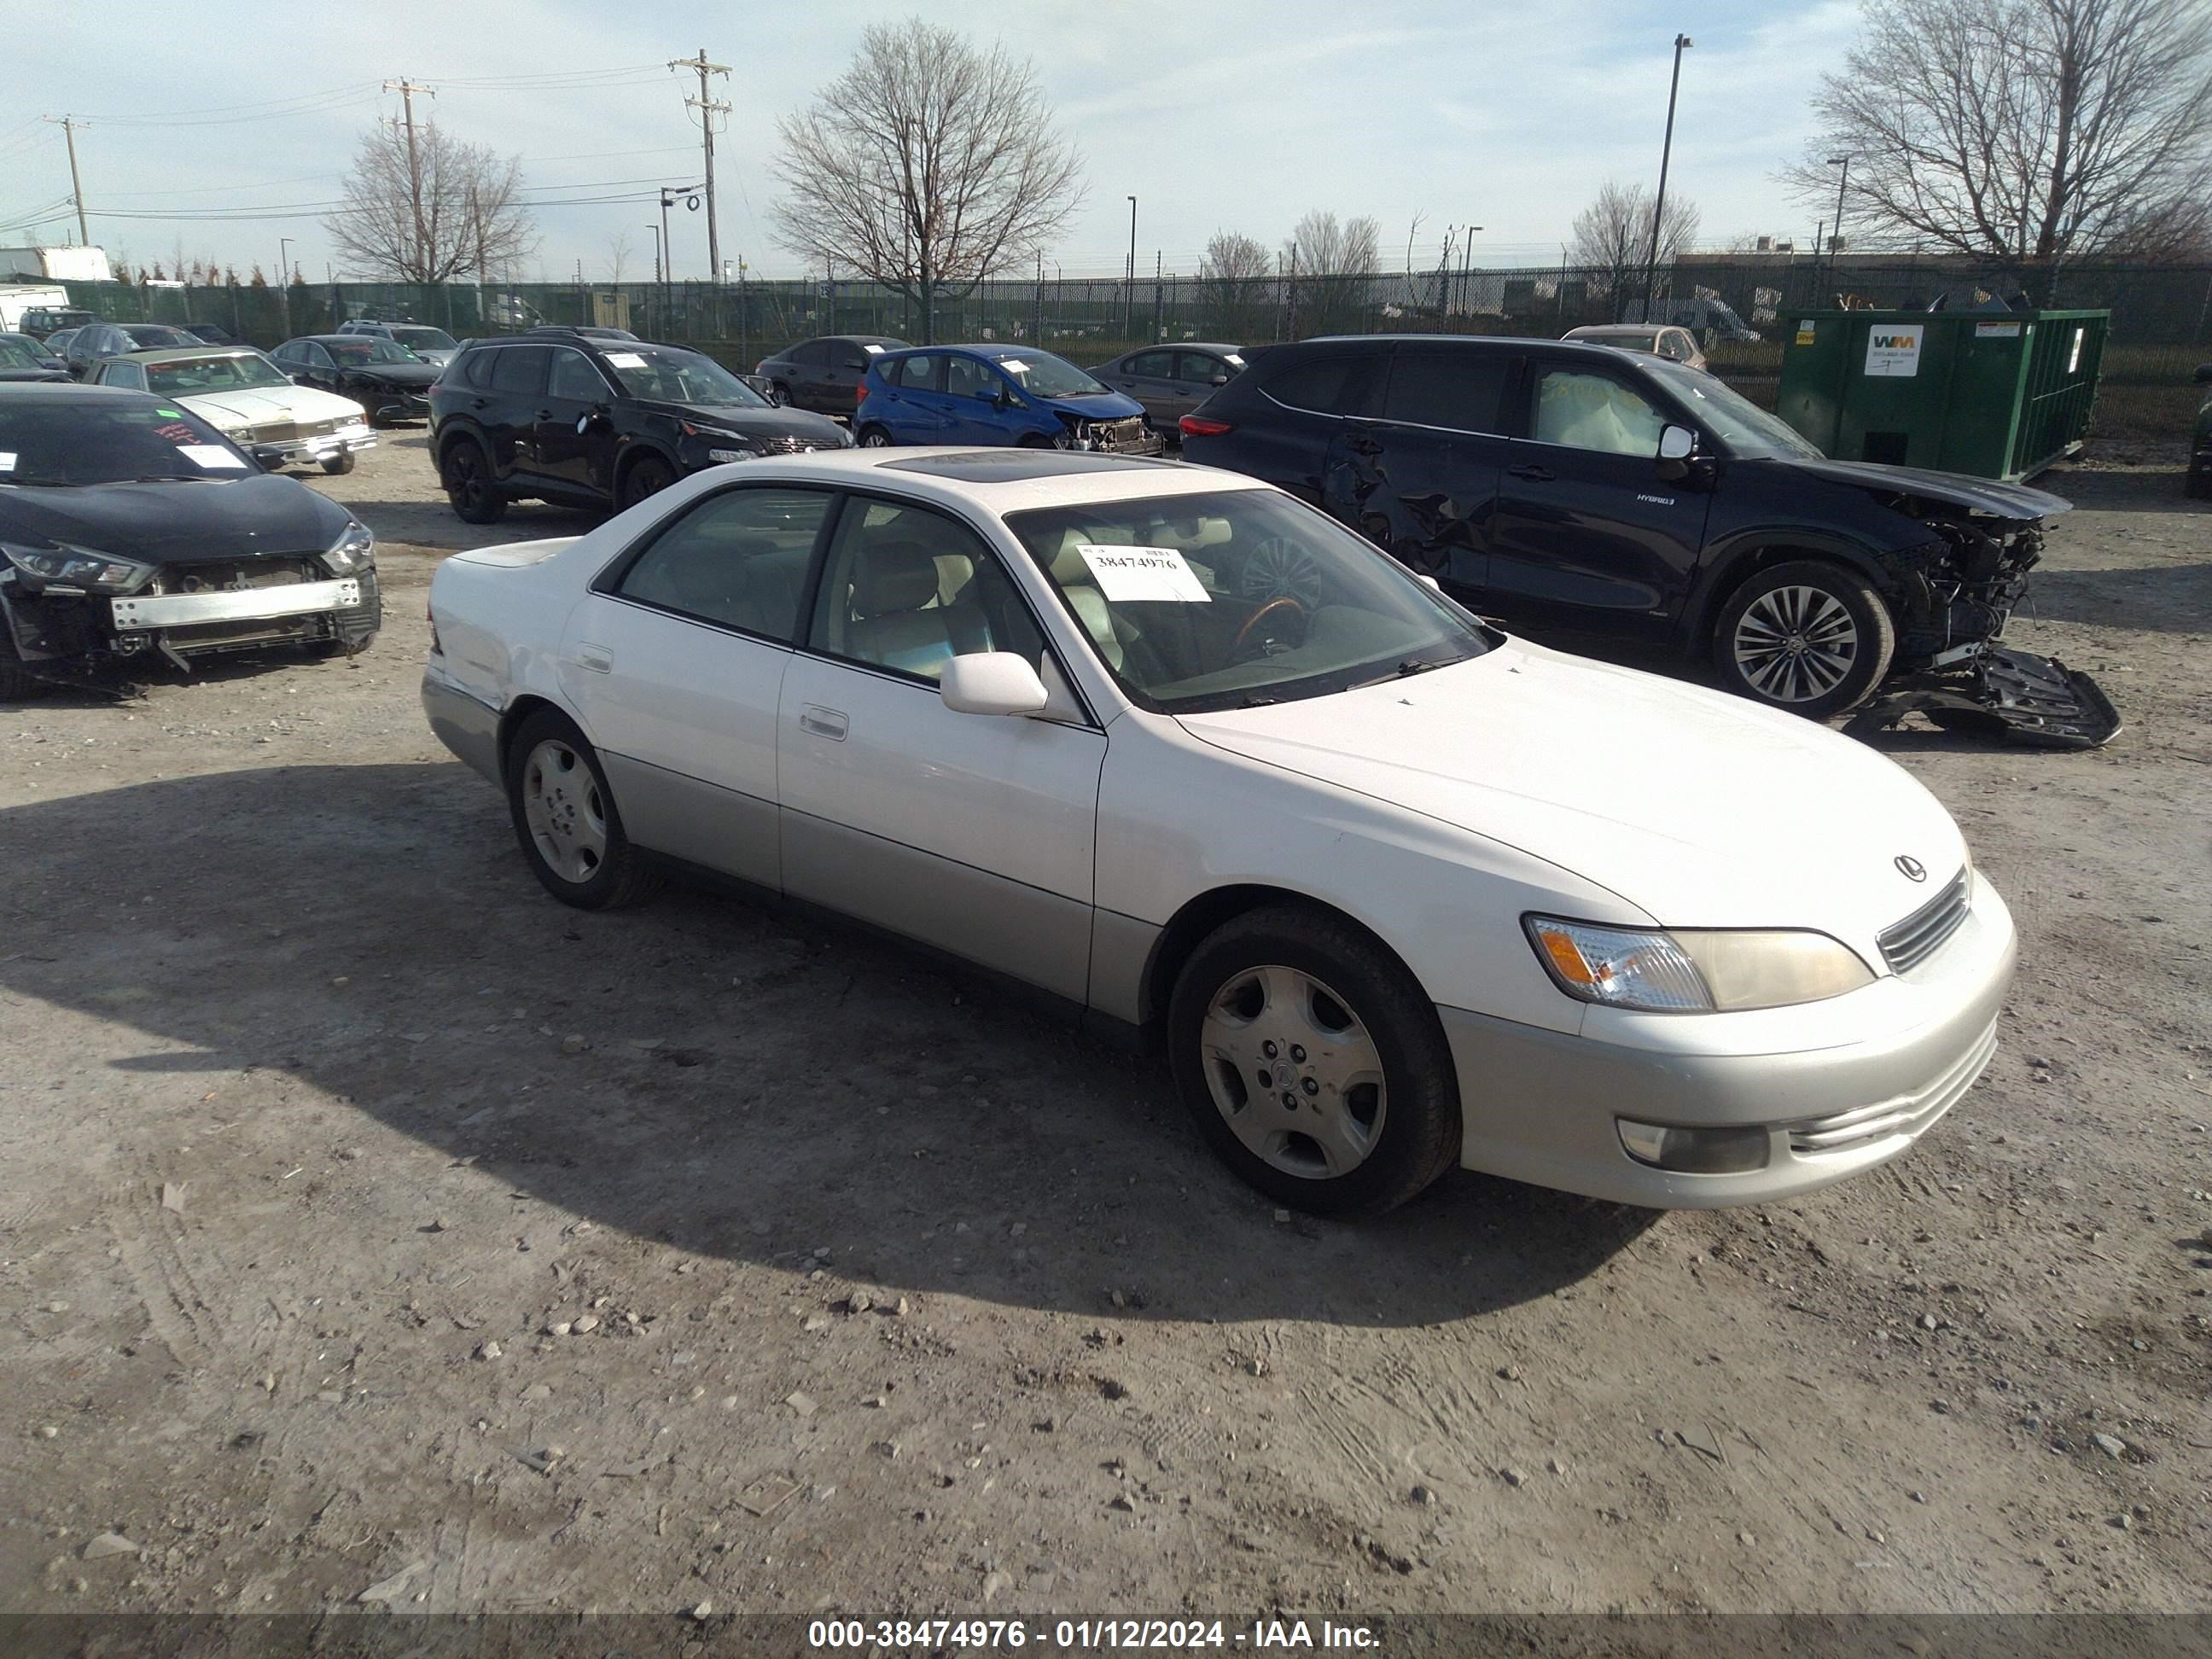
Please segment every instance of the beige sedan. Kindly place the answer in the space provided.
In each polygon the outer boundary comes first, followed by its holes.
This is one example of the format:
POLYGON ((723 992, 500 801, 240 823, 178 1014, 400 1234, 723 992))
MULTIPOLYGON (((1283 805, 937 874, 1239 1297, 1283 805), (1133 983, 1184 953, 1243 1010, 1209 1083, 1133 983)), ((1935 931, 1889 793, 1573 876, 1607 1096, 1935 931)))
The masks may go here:
POLYGON ((1612 325, 1576 327, 1563 336, 1563 339, 1601 344, 1663 357, 1703 371, 1710 366, 1693 334, 1686 328, 1670 325, 1612 325))

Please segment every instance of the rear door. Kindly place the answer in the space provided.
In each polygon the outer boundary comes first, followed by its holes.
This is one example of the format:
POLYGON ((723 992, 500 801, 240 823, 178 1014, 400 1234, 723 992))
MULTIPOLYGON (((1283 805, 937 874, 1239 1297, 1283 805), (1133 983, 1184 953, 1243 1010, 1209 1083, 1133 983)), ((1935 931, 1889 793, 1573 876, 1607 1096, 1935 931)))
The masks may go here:
POLYGON ((775 721, 814 551, 834 498, 829 492, 776 484, 738 485, 702 497, 602 572, 569 618, 557 674, 580 723, 599 753, 627 832, 638 844, 770 888, 781 887, 775 721))
POLYGON ((1456 596, 1474 603, 1481 600, 1489 579, 1490 537, 1509 441, 1504 435, 1504 400, 1516 357, 1511 349, 1468 343, 1401 343, 1391 356, 1384 392, 1375 416, 1347 420, 1331 449, 1329 509, 1418 573, 1435 577, 1456 596))
POLYGON ((1184 351, 1177 353, 1172 386, 1171 412, 1158 423, 1170 428, 1184 415, 1193 410, 1230 378, 1230 367, 1218 358, 1208 353, 1184 351))
POLYGON ((791 353, 794 377, 791 382, 794 402, 801 408, 817 411, 828 406, 831 390, 829 381, 830 343, 817 339, 803 343, 791 353))
POLYGON ((541 345, 502 346, 495 357, 483 407, 477 413, 489 447, 495 476, 504 482, 524 480, 534 475, 538 465, 534 454, 535 428, 545 391, 551 348, 541 345))
POLYGON ((1516 435, 1509 445, 1492 544, 1490 588, 1499 614, 1525 624, 1635 640, 1662 640, 1681 608, 1700 556, 1711 495, 1686 480, 1662 479, 1656 454, 1661 430, 1667 423, 1692 424, 1671 411, 1662 395, 1627 365, 1533 356, 1515 395, 1516 435))
POLYGON ((1176 352, 1167 349, 1141 351, 1124 359, 1122 373, 1110 384, 1143 405, 1147 420, 1157 425, 1172 424, 1183 411, 1178 405, 1178 391, 1175 380, 1176 352))
POLYGON ((1346 421, 1370 415, 1378 407, 1390 349, 1384 342, 1334 347, 1310 355, 1296 347, 1291 361, 1249 371, 1261 377, 1254 390, 1239 380, 1224 417, 1232 422, 1232 431, 1223 437, 1186 441, 1185 454, 1195 463, 1223 465, 1261 478, 1334 513, 1348 524, 1358 524, 1358 504, 1330 474, 1334 452, 1345 434, 1346 421))
POLYGON ((890 415, 884 423, 896 441, 903 444, 930 444, 952 441, 949 404, 942 392, 947 354, 922 351, 910 356, 893 365, 892 384, 896 393, 887 411, 870 410, 872 420, 890 415))

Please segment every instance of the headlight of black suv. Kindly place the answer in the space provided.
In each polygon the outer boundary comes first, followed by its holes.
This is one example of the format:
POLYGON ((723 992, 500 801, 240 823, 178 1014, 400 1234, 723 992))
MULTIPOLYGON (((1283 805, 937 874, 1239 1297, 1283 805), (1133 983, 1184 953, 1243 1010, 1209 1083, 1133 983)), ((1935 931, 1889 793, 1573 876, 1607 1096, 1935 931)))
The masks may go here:
POLYGON ((151 565, 94 550, 62 544, 44 550, 0 541, 0 555, 39 588, 76 588, 89 592, 119 593, 131 592, 148 580, 155 572, 151 565))
POLYGON ((352 520, 323 556, 323 561, 333 576, 347 576, 372 567, 374 563, 374 537, 367 526, 357 520, 352 520))

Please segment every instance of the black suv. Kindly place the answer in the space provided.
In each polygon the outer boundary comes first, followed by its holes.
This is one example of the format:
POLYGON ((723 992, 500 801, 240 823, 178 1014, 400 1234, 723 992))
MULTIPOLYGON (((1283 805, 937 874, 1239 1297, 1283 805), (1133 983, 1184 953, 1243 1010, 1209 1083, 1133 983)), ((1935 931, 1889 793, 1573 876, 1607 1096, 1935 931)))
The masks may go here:
POLYGON ((753 374, 769 383, 777 403, 819 412, 849 416, 859 404, 859 388, 874 356, 881 353, 906 349, 908 343, 890 337, 837 336, 807 340, 759 362, 753 374))
MULTIPOLYGON (((1726 689, 1778 708, 1821 718, 1858 705, 1894 670, 1928 670, 1964 661, 1960 648, 1996 638, 2040 555, 2045 522, 2069 504, 2027 487, 1902 467, 1830 460, 1787 426, 1708 374, 1644 355, 1570 342, 1455 337, 1324 337, 1267 349, 1181 424, 1185 459, 1263 477, 1322 507, 1475 610, 1530 629, 1709 653, 1726 689)), ((1990 650, 2014 670, 2047 660, 1990 650)))
POLYGON ((470 523, 489 523, 501 516, 510 501, 533 498, 569 505, 627 507, 690 471, 768 454, 849 447, 853 440, 842 427, 822 416, 775 407, 711 358, 684 347, 653 343, 604 341, 571 331, 562 336, 535 329, 527 336, 469 342, 430 392, 431 448, 455 513, 470 523))

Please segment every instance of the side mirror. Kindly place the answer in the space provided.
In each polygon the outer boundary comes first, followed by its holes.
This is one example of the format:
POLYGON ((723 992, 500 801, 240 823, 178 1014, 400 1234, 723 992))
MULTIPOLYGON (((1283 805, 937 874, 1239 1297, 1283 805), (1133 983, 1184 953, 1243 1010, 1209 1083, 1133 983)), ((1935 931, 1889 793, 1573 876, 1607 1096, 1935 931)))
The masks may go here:
POLYGON ((2193 379, 2197 384, 2212 383, 2212 363, 2205 363, 2198 366, 2194 374, 2193 379))
POLYGON ((1691 458, 1695 450, 1695 434, 1688 429, 1679 426, 1669 425, 1662 428, 1656 457, 1662 461, 1686 461, 1691 458))
POLYGON ((1218 373, 1211 377, 1209 384, 1216 387, 1223 386, 1229 383, 1230 376, 1224 373, 1218 373))
POLYGON ((1012 398, 1011 393, 1003 387, 994 392, 991 401, 994 410, 1004 411, 1012 406, 1012 398))
POLYGON ((1050 696, 1036 670, 1024 657, 1010 652, 992 652, 953 657, 945 665, 939 679, 940 697, 946 708, 957 713, 1001 716, 1030 715, 1044 710, 1050 696))

